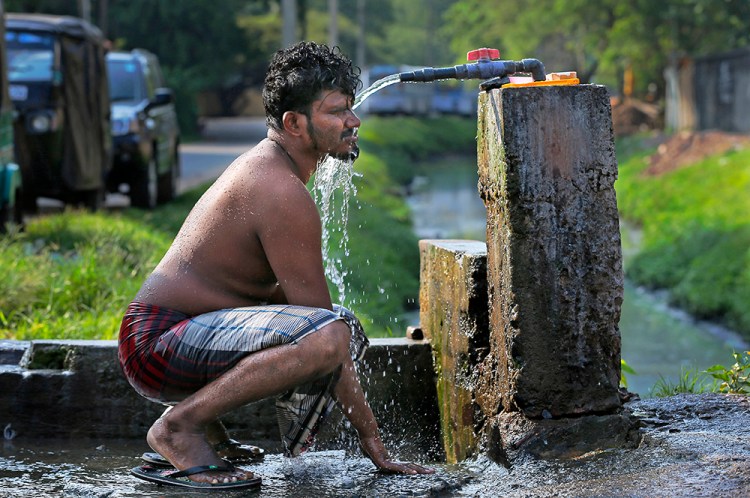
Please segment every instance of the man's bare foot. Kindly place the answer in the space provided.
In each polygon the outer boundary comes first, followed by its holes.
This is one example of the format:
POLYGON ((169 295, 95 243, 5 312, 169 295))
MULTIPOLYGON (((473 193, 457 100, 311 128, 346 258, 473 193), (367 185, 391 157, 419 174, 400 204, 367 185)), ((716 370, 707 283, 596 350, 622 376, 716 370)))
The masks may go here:
MULTIPOLYGON (((205 430, 180 420, 172 420, 176 417, 165 414, 155 422, 149 430, 147 436, 147 442, 152 448, 167 459, 177 470, 184 470, 195 466, 206 465, 226 466, 226 462, 221 459, 206 439, 205 430)), ((189 476, 191 480, 210 484, 227 483, 250 479, 254 476, 252 472, 236 469, 230 472, 221 472, 201 473, 189 476)))

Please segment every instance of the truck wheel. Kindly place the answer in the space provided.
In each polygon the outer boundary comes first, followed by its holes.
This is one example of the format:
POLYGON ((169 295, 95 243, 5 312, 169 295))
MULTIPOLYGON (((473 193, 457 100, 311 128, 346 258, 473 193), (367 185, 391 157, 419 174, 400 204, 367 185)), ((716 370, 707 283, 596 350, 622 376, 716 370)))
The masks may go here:
POLYGON ((10 223, 11 214, 12 210, 8 203, 3 203, 0 207, 0 234, 7 233, 10 223))
POLYGON ((97 189, 82 191, 78 194, 80 203, 84 208, 90 212, 96 212, 104 206, 105 194, 105 190, 103 186, 102 188, 97 189))
POLYGON ((22 208, 23 212, 31 214, 37 214, 39 211, 39 207, 37 201, 37 195, 32 191, 24 191, 22 197, 20 204, 22 208))
POLYGON ((159 177, 158 203, 160 204, 168 202, 175 198, 177 191, 177 180, 179 176, 179 155, 177 150, 175 150, 170 161, 169 170, 159 177))
POLYGON ((24 195, 23 191, 20 187, 16 189, 15 201, 13 216, 14 221, 19 227, 22 231, 25 225, 24 221, 23 200, 24 195))
POLYGON ((15 203, 12 205, 5 203, 0 207, 0 233, 7 233, 14 225, 19 230, 23 230, 23 213, 21 193, 21 189, 17 187, 15 194, 15 203))
POLYGON ((156 158, 152 156, 149 161, 144 171, 140 172, 130 185, 130 197, 131 205, 138 208, 147 209, 151 209, 155 208, 157 204, 158 184, 158 179, 156 162, 156 158))

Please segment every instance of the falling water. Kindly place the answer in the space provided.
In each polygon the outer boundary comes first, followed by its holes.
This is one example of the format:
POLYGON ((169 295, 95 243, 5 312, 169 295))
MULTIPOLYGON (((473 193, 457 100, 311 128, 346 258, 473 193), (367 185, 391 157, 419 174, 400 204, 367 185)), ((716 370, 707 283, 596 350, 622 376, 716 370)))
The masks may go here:
POLYGON ((313 196, 321 212, 322 229, 322 248, 325 274, 329 281, 336 286, 338 293, 338 302, 344 305, 346 296, 345 278, 348 273, 344 268, 341 256, 345 257, 349 255, 347 226, 350 198, 356 195, 356 188, 352 181, 354 174, 352 160, 341 160, 328 156, 318 165, 313 186, 313 196), (331 250, 332 234, 340 234, 340 238, 332 240, 340 248, 340 252, 331 250), (340 195, 335 195, 338 190, 340 195))
MULTIPOLYGON (((313 186, 313 195, 316 203, 321 212, 321 218, 323 227, 322 240, 322 248, 325 274, 331 283, 336 286, 338 293, 338 302, 345 305, 346 293, 345 278, 349 272, 344 269, 341 254, 345 257, 349 256, 347 224, 348 220, 349 199, 356 194, 356 188, 353 183, 352 179, 354 175, 352 160, 341 160, 328 156, 318 165, 313 186), (331 245, 332 240, 331 235, 336 233, 340 233, 340 239, 334 240, 340 249, 339 256, 334 256, 331 245), (340 198, 336 199, 335 192, 340 191, 340 198)), ((399 74, 393 74, 378 80, 362 92, 356 96, 352 109, 357 109, 367 97, 388 86, 399 82, 399 74)))
POLYGON ((399 74, 393 74, 378 80, 356 96, 355 101, 352 107, 353 111, 361 105, 363 101, 376 92, 390 85, 400 82, 399 74))

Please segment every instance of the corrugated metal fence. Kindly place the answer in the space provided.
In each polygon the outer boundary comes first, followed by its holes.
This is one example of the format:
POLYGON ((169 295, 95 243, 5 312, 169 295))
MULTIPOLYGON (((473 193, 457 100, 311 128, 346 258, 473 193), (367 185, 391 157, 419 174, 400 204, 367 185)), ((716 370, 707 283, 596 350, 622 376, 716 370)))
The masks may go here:
POLYGON ((682 130, 701 130, 716 129, 731 132, 750 133, 750 48, 743 48, 730 52, 691 59, 683 59, 665 70, 666 94, 665 124, 667 128, 675 131, 682 130))

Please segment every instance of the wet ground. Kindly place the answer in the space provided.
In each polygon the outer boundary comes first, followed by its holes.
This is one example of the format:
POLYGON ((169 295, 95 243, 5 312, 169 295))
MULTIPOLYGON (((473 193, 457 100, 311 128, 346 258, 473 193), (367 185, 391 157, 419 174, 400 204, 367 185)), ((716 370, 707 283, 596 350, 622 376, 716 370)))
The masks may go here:
MULTIPOLYGON (((275 454, 267 455, 264 462, 247 466, 263 478, 262 489, 254 491, 222 492, 222 496, 302 497, 458 496, 553 497, 750 497, 750 397, 709 394, 647 399, 630 403, 628 407, 643 423, 643 441, 638 448, 595 452, 567 461, 517 460, 510 471, 482 457, 459 465, 435 464, 436 474, 429 476, 388 476, 377 474, 369 460, 338 450, 312 452, 292 461, 275 454)), ((161 497, 198 496, 200 492, 154 485, 129 476, 128 470, 139 464, 138 456, 147 449, 144 442, 122 441, 89 442, 29 441, 15 439, 5 442, 0 453, 0 497, 161 497)))

